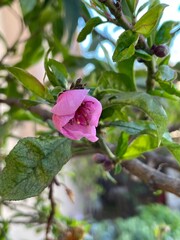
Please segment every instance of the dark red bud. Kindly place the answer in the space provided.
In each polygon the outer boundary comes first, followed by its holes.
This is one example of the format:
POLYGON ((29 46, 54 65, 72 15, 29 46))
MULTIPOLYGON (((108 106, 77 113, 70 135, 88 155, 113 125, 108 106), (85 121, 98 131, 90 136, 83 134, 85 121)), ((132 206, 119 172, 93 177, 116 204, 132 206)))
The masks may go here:
POLYGON ((98 164, 101 164, 108 160, 106 156, 102 154, 98 153, 93 156, 93 160, 98 164))
POLYGON ((162 58, 166 56, 169 52, 169 50, 167 46, 165 45, 157 45, 159 46, 153 45, 151 49, 152 53, 154 54, 158 57, 162 58))
POLYGON ((107 171, 111 171, 114 167, 114 165, 112 161, 108 160, 106 160, 103 164, 103 166, 106 172, 107 171))

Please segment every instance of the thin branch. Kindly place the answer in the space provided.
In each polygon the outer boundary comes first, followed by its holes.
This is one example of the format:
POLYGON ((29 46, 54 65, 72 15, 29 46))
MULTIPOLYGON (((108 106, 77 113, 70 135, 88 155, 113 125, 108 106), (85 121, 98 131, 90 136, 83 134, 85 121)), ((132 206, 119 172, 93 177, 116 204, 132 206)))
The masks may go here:
POLYGON ((122 166, 132 174, 136 176, 151 187, 154 190, 161 189, 161 190, 170 192, 180 197, 180 179, 176 178, 174 178, 163 173, 148 166, 140 161, 136 159, 134 160, 122 162, 122 166))
POLYGON ((48 111, 39 106, 36 106, 26 107, 20 100, 12 98, 8 98, 10 99, 0 99, 0 103, 3 103, 8 105, 12 107, 15 107, 22 108, 40 116, 41 116, 44 121, 48 121, 47 120, 52 118, 52 114, 48 111))
POLYGON ((10 224, 24 224, 22 225, 31 224, 38 224, 39 227, 40 224, 44 224, 47 222, 43 221, 40 221, 40 219, 38 219, 32 218, 34 219, 24 220, 14 220, 10 219, 2 220, 0 218, 0 223, 7 223, 8 222, 10 224))
POLYGON ((117 161, 117 159, 115 155, 113 153, 109 147, 105 142, 103 138, 103 136, 102 138, 99 134, 98 138, 99 137, 100 144, 101 146, 104 150, 108 156, 112 161, 117 161))
POLYGON ((116 4, 111 0, 102 1, 100 0, 100 2, 104 3, 108 8, 113 16, 115 17, 117 21, 117 25, 121 26, 125 29, 127 30, 128 29, 132 29, 132 27, 131 23, 127 20, 122 11, 120 2, 117 2, 116 4))
POLYGON ((54 182, 53 180, 49 187, 49 198, 51 206, 51 208, 50 213, 47 220, 46 231, 46 238, 44 239, 49 240, 48 234, 49 234, 54 218, 55 210, 55 202, 53 192, 53 186, 54 182))

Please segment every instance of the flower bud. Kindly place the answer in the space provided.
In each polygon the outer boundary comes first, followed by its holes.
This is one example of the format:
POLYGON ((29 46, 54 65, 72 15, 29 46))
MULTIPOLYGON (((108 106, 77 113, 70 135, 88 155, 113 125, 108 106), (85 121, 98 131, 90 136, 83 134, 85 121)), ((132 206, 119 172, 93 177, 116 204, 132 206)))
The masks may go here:
POLYGON ((165 45, 157 45, 159 46, 153 45, 151 49, 152 53, 156 55, 158 57, 162 58, 166 56, 168 54, 169 50, 167 46, 165 45))
POLYGON ((111 171, 114 167, 114 163, 112 161, 108 160, 106 160, 103 164, 103 166, 106 172, 107 171, 111 171))
POLYGON ((94 159, 95 163, 99 164, 103 164, 105 161, 109 160, 105 155, 98 153, 93 156, 93 161, 94 159))

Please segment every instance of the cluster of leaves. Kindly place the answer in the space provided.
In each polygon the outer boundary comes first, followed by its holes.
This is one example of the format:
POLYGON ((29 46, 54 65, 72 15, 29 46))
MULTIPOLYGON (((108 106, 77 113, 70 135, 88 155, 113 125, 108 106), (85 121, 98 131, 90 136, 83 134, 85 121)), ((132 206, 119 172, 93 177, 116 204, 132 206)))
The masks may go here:
MULTIPOLYGON (((43 122, 48 119, 38 112, 34 113, 33 109, 41 104, 51 105, 55 103, 58 94, 69 86, 78 71, 84 69, 90 62, 93 66, 93 70, 84 75, 84 80, 94 95, 102 102, 103 110, 99 127, 100 135, 106 128, 106 135, 105 140, 114 145, 115 149, 113 154, 116 166, 120 164, 122 160, 127 160, 135 158, 148 151, 165 146, 180 163, 180 148, 178 143, 173 142, 168 132, 169 122, 164 106, 169 101, 179 101, 180 92, 176 87, 175 81, 177 77, 176 71, 169 66, 170 55, 159 51, 170 45, 175 35, 178 23, 169 21, 159 24, 163 11, 168 6, 156 0, 148 2, 138 8, 138 0, 120 1, 102 1, 98 0, 86 1, 72 1, 59 0, 55 1, 47 0, 41 1, 35 0, 31 1, 20 0, 20 5, 23 16, 22 20, 29 31, 29 38, 24 41, 24 49, 19 60, 12 66, 5 64, 4 61, 10 54, 15 56, 20 53, 19 46, 22 41, 18 38, 12 46, 6 45, 6 51, 0 62, 0 67, 2 71, 0 93, 4 96, 2 101, 12 107, 3 114, 0 127, 1 133, 4 140, 8 138, 10 129, 16 121, 26 120, 35 121, 49 128, 37 137, 21 139, 5 159, 6 165, 0 176, 0 194, 4 200, 18 200, 38 195, 41 191, 49 185, 55 176, 74 153, 80 153, 84 150, 94 149, 94 145, 83 140, 71 149, 71 141, 57 135, 50 120, 43 122), (76 41, 75 35, 79 16, 82 15, 86 23, 77 38, 78 43, 84 41, 88 35, 92 33, 92 43, 89 51, 101 46, 104 52, 105 58, 101 60, 95 57, 95 50, 94 57, 90 58, 74 55, 70 52, 70 48, 76 41), (35 77, 28 73, 27 69, 44 58, 45 79, 43 84, 35 77), (110 37, 105 35, 97 28, 101 25, 106 26, 109 22, 122 31, 116 43, 110 37), (108 42, 114 48, 112 58, 103 45, 104 41, 108 42), (141 62, 142 66, 146 66, 146 70, 136 70, 137 61, 141 62), (148 8, 145 14, 139 18, 139 14, 146 8, 148 8), (61 62, 56 60, 60 55, 61 62)), ((1 6, 12 3, 14 1, 2 1, 1 6)), ((25 30, 23 26, 21 33, 25 30)), ((99 148, 103 145, 97 144, 99 148)))
MULTIPOLYGON (((168 6, 157 1, 148 2, 137 8, 138 1, 122 1, 122 9, 118 7, 118 2, 113 4, 111 1, 95 1, 90 5, 84 2, 89 8, 93 8, 102 16, 108 20, 104 21, 99 17, 94 17, 90 19, 80 33, 78 37, 79 42, 83 41, 96 25, 104 24, 108 21, 114 23, 119 26, 124 27, 125 31, 121 33, 114 48, 112 59, 115 64, 109 66, 109 70, 101 72, 96 68, 91 74, 95 75, 98 80, 98 87, 94 93, 102 100, 104 108, 102 116, 103 120, 109 122, 104 126, 112 127, 116 127, 116 136, 113 135, 113 143, 115 138, 118 143, 116 151, 116 156, 121 159, 131 159, 137 157, 144 152, 163 146, 167 147, 170 152, 172 152, 178 161, 180 160, 179 155, 180 151, 179 145, 173 142, 167 132, 169 122, 167 116, 166 112, 160 102, 160 99, 169 99, 179 102, 179 91, 173 82, 177 77, 176 71, 169 66, 170 55, 166 51, 174 36, 174 28, 179 23, 172 21, 168 21, 159 26, 159 22, 163 12, 163 10, 168 6), (141 71, 147 80, 140 81, 137 77, 140 71, 135 72, 134 67, 137 60, 148 68, 141 71), (136 111, 129 113, 123 109, 129 105, 139 109, 141 113, 136 111), (138 18, 139 13, 148 5, 148 10, 142 17, 138 18), (129 22, 123 21, 122 15, 126 16, 129 22), (117 128, 122 132, 118 139, 117 128), (159 53, 163 47, 164 55, 159 53), (156 51, 152 50, 156 45, 156 51)), ((88 80, 93 76, 88 76, 88 80)))

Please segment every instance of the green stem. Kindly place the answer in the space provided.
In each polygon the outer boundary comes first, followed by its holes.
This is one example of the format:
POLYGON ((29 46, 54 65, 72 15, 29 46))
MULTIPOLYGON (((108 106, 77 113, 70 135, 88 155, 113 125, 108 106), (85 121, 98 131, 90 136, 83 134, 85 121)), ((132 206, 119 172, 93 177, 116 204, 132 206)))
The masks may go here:
MULTIPOLYGON (((154 77, 156 70, 156 64, 154 56, 152 56, 152 60, 149 62, 144 63, 146 64, 148 70, 148 74, 146 84, 146 89, 148 93, 150 91, 153 90, 154 86, 154 77)), ((150 35, 149 40, 149 46, 151 47, 153 44, 152 38, 150 35)))
POLYGON ((146 83, 146 91, 148 92, 152 90, 153 90, 154 86, 154 80, 155 68, 155 64, 153 59, 151 62, 145 63, 145 65, 146 65, 148 69, 148 73, 146 83))
POLYGON ((116 161, 117 158, 116 157, 112 152, 105 142, 103 138, 99 135, 98 138, 99 136, 99 140, 102 147, 106 152, 108 156, 111 160, 116 161))

